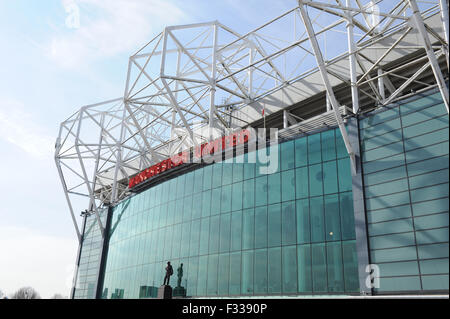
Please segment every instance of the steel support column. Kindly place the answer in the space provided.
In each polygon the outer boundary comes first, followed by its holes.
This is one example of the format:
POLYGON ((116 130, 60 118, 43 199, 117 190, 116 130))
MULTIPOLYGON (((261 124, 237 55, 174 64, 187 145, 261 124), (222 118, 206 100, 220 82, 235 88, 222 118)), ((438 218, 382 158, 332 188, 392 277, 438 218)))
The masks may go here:
POLYGON ((429 60, 438 86, 448 113, 449 113, 449 91, 441 71, 435 54, 433 49, 429 38, 421 15, 419 9, 415 0, 408 0, 413 13, 412 19, 418 31, 423 45, 427 54, 429 60))
POLYGON ((347 132, 340 113, 339 112, 339 104, 335 96, 330 82, 328 76, 324 60, 316 37, 314 31, 311 21, 306 11, 302 0, 298 0, 301 17, 303 21, 312 47, 314 52, 315 57, 322 79, 335 114, 338 125, 346 147, 347 152, 350 156, 352 167, 352 172, 356 174, 356 170, 355 155, 351 145, 349 141, 347 132))

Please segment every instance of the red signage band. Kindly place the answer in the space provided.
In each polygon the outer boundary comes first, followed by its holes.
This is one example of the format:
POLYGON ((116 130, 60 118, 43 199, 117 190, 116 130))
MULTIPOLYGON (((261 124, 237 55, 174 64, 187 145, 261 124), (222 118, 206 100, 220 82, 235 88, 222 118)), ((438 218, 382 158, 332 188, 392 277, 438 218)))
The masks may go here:
POLYGON ((137 175, 129 179, 129 188, 131 188, 158 174, 185 163, 189 162, 189 152, 182 152, 172 157, 154 165, 137 174, 137 175))
MULTIPOLYGON (((246 143, 250 138, 250 131, 245 129, 241 131, 227 136, 222 137, 210 142, 208 142, 196 147, 194 151, 194 156, 199 159, 206 155, 225 150, 225 149, 246 143)), ((185 151, 154 165, 142 171, 135 176, 129 179, 129 188, 131 188, 154 176, 178 166, 184 163, 188 163, 190 159, 190 152, 185 151)))

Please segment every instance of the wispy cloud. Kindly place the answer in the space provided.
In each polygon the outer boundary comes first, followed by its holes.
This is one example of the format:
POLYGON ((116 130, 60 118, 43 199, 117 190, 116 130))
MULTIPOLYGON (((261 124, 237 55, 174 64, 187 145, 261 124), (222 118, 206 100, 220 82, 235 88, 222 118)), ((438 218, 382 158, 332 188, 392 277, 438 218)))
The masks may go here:
POLYGON ((147 42, 151 36, 161 31, 162 26, 175 24, 184 17, 184 13, 176 6, 165 0, 148 0, 144 1, 138 0, 74 0, 70 1, 62 0, 62 5, 67 8, 68 4, 74 3, 80 7, 80 27, 75 29, 67 29, 52 38, 46 46, 50 57, 61 66, 68 68, 77 68, 99 59, 111 57, 123 53, 131 53, 147 42))
POLYGON ((44 128, 36 124, 31 114, 25 111, 24 105, 19 101, 8 99, 1 99, 0 104, 0 138, 19 147, 29 155, 38 159, 47 159, 54 152, 54 139, 48 134, 44 128))

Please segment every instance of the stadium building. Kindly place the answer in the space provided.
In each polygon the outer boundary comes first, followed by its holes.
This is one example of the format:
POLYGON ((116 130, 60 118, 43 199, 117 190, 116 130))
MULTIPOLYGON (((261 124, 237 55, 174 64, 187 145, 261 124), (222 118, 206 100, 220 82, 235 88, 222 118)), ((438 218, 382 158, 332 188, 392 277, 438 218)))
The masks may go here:
POLYGON ((243 35, 217 21, 167 27, 129 59, 124 96, 82 108, 61 124, 56 146, 55 160, 80 245, 76 262, 78 266, 72 291, 72 298, 156 298, 158 287, 162 286, 167 260, 175 267, 170 286, 176 287, 178 267, 183 264, 181 283, 187 298, 274 296, 449 294, 449 170, 448 9, 446 1, 298 1, 298 6, 243 35), (81 211, 84 219, 80 227, 75 216, 81 211))

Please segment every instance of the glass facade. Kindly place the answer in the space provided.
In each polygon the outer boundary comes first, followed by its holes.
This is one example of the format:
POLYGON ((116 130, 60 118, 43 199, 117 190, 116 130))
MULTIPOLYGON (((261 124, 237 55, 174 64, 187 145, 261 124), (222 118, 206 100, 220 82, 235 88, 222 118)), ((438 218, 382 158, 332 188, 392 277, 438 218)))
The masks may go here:
POLYGON ((250 163, 254 153, 245 154, 230 160, 202 167, 159 184, 123 201, 113 208, 103 286, 103 298, 127 298, 156 297, 158 287, 162 285, 166 261, 171 261, 175 271, 169 284, 175 286, 177 269, 182 262, 184 273, 181 285, 187 289, 187 296, 231 296, 309 294, 346 294, 359 292, 353 212, 353 204, 350 162, 338 130, 330 130, 284 142, 267 150, 273 154, 277 151, 278 167, 273 174, 260 174, 261 162, 250 163))
MULTIPOLYGON (((439 92, 430 91, 360 116, 358 123, 362 174, 352 176, 349 159, 339 129, 330 129, 283 142, 275 146, 195 169, 159 183, 121 202, 117 206, 101 211, 102 224, 107 225, 105 246, 94 215, 86 217, 84 226, 74 298, 156 298, 158 287, 162 286, 167 261, 171 261, 175 271, 169 283, 175 287, 177 269, 182 262, 184 271, 182 283, 189 297, 359 294, 363 273, 358 273, 358 253, 369 252, 369 263, 378 265, 380 286, 371 291, 376 294, 448 292, 449 280, 449 118, 439 92), (355 187, 356 201, 364 199, 368 245, 356 243, 352 187, 355 187), (277 159, 276 169, 270 174, 262 174, 261 168, 267 165, 257 161, 261 152, 273 155, 270 160, 277 159)), ((356 121, 347 123, 353 129, 356 121)))
POLYGON ((362 154, 370 252, 371 262, 378 265, 380 270, 380 286, 375 292, 385 292, 448 290, 449 284, 449 118, 439 92, 419 96, 375 113, 360 121, 360 134, 362 154))
MULTIPOLYGON (((102 254, 103 242, 102 236, 97 222, 96 215, 90 215, 85 218, 84 225, 84 232, 79 261, 77 274, 77 278, 75 287, 74 298, 81 299, 91 299, 96 298, 96 293, 102 254)), ((108 213, 108 209, 101 209, 99 212, 100 219, 103 225, 106 225, 106 221, 108 213)))

